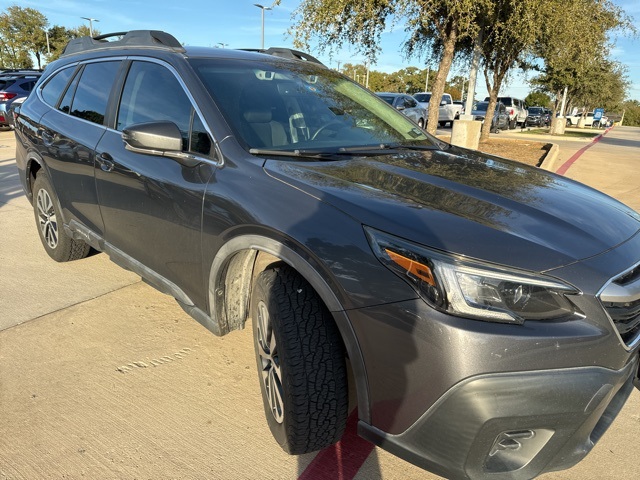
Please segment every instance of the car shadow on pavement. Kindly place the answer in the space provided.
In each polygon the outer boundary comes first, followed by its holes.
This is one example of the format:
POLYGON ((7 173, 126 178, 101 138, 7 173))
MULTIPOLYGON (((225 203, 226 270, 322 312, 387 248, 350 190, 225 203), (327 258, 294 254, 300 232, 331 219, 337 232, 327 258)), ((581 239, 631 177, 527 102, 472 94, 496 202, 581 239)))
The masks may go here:
POLYGON ((12 199, 20 197, 24 194, 19 182, 18 173, 14 159, 7 159, 3 160, 0 160, 0 208, 9 203, 12 199))

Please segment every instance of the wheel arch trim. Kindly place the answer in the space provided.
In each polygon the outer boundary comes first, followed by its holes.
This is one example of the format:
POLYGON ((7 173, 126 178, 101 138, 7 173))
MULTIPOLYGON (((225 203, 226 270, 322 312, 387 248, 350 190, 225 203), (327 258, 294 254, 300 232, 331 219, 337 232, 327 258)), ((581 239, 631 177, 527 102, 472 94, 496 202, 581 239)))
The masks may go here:
MULTIPOLYGON (((285 262, 297 271, 316 291, 334 318, 347 352, 353 373, 357 394, 359 419, 370 424, 369 389, 364 359, 356 336, 348 316, 335 293, 319 272, 299 253, 290 247, 275 239, 261 235, 247 234, 232 239, 220 248, 212 263, 209 275, 208 292, 210 314, 221 327, 222 335, 226 334, 229 330, 242 327, 237 325, 237 321, 230 325, 226 316, 225 300, 226 296, 225 287, 227 268, 237 254, 244 252, 252 252, 251 273, 243 275, 244 286, 241 290, 248 294, 243 300, 245 305, 243 323, 248 316, 248 305, 253 277, 253 263, 259 252, 265 252, 285 262)), ((245 263, 251 258, 244 258, 245 263)))

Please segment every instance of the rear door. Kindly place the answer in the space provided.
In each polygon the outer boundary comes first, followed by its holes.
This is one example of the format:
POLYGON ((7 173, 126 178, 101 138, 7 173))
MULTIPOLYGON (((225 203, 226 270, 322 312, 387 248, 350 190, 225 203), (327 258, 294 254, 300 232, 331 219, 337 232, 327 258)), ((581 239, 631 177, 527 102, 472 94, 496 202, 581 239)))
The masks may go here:
POLYGON ((54 75, 43 87, 40 93, 42 99, 52 107, 41 119, 38 131, 41 143, 40 152, 46 164, 62 208, 65 221, 76 220, 98 234, 103 234, 103 226, 98 205, 94 175, 95 148, 106 129, 104 121, 110 94, 122 62, 118 60, 87 63, 78 68, 70 67, 54 75))
POLYGON ((100 141, 96 150, 97 160, 95 174, 100 207, 105 226, 105 238, 110 244, 178 286, 194 300, 204 297, 201 248, 201 222, 203 198, 206 186, 214 171, 212 140, 193 102, 171 66, 151 60, 139 59, 131 62, 125 78, 113 124, 100 141), (177 125, 183 136, 183 151, 189 151, 201 158, 203 163, 193 166, 187 166, 172 158, 136 153, 125 149, 121 131, 131 125, 155 121, 171 121, 177 125))

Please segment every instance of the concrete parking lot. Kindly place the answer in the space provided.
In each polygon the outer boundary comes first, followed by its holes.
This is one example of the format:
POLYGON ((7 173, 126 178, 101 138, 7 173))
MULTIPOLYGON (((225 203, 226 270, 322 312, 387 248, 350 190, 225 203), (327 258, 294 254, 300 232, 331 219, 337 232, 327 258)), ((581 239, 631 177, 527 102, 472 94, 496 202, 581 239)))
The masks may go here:
MULTIPOLYGON (((51 261, 40 244, 31 207, 21 190, 15 165, 15 140, 12 132, 0 132, 0 479, 257 479, 439 479, 351 435, 338 446, 322 453, 294 457, 286 455, 272 439, 264 418, 250 330, 239 331, 222 338, 215 337, 185 314, 173 300, 141 282, 139 277, 116 266, 102 253, 66 265, 51 261)), ((571 162, 565 174, 601 189, 640 211, 640 129, 615 128, 571 162)), ((635 390, 617 420, 588 457, 571 470, 545 475, 543 479, 640 479, 640 463, 635 456, 640 435, 640 392, 635 390)), ((558 166, 570 161, 588 142, 563 142, 558 166)))

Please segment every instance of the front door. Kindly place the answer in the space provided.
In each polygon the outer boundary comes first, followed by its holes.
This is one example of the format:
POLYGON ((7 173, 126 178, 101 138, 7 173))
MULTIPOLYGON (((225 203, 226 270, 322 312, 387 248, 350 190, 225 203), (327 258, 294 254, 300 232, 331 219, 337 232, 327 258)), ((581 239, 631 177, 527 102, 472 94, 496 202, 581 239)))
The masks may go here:
POLYGON ((214 171, 213 162, 207 160, 212 150, 212 143, 202 121, 172 70, 168 66, 146 61, 132 61, 126 77, 116 116, 115 128, 107 131, 96 148, 96 181, 99 203, 105 227, 105 238, 110 244, 179 287, 197 304, 205 298, 201 250, 201 223, 203 199, 206 186, 214 171), (153 121, 173 121, 183 134, 183 150, 192 152, 204 160, 198 166, 187 166, 167 157, 135 153, 125 149, 120 131, 128 126, 153 121))

